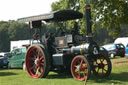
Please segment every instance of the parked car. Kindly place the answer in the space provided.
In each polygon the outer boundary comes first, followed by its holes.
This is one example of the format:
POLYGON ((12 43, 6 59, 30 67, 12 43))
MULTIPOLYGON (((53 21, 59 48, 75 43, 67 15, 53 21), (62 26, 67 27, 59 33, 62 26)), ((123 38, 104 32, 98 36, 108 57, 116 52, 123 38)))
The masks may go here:
POLYGON ((25 47, 23 48, 16 48, 13 50, 12 51, 12 52, 7 54, 9 63, 8 66, 10 68, 23 68, 24 71, 26 68, 25 64, 25 60, 26 48, 25 47))
POLYGON ((8 66, 8 58, 1 55, 0 56, 0 68, 7 68, 8 66))
POLYGON ((125 51, 125 46, 122 44, 109 44, 102 46, 108 51, 108 55, 113 58, 116 56, 119 56, 124 57, 125 55, 126 49, 125 51))

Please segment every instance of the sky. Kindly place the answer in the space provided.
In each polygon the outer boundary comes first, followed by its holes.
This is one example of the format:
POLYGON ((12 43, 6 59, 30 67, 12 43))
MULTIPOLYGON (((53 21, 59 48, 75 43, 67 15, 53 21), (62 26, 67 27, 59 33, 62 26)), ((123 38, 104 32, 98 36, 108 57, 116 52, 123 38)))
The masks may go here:
POLYGON ((27 17, 29 16, 38 15, 46 13, 49 13, 51 10, 51 6, 52 2, 59 1, 57 0, 1 0, 0 3, 0 21, 16 20, 19 18, 27 17))

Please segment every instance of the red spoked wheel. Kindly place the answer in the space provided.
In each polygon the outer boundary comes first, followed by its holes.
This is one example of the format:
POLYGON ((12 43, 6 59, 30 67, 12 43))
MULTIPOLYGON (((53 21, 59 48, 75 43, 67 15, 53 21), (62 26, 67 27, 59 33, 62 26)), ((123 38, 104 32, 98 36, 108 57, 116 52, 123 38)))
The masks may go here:
POLYGON ((101 78, 108 77, 110 75, 112 67, 111 62, 108 56, 101 54, 97 54, 99 55, 95 56, 95 60, 93 62, 92 68, 93 74, 97 77, 101 78))
POLYGON ((73 61, 72 59, 71 68, 72 76, 77 80, 87 80, 87 78, 89 78, 91 70, 90 71, 90 66, 88 61, 87 58, 81 55, 74 57, 73 61))
POLYGON ((48 75, 49 69, 49 57, 48 59, 49 55, 48 57, 46 50, 42 47, 38 45, 33 45, 29 47, 27 52, 26 55, 25 61, 26 67, 26 69, 29 75, 33 78, 39 78, 46 77, 48 75))

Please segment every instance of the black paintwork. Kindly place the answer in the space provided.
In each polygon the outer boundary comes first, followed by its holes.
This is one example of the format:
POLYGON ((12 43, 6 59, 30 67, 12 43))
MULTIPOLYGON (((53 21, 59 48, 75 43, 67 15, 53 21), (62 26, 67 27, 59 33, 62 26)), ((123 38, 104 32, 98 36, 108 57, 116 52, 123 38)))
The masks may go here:
POLYGON ((38 21, 42 20, 47 22, 52 21, 58 22, 59 21, 64 21, 69 20, 78 19, 83 17, 83 14, 79 12, 72 10, 63 10, 59 11, 46 14, 39 15, 35 16, 27 17, 18 19, 18 21, 23 22, 29 22, 34 21, 38 21))

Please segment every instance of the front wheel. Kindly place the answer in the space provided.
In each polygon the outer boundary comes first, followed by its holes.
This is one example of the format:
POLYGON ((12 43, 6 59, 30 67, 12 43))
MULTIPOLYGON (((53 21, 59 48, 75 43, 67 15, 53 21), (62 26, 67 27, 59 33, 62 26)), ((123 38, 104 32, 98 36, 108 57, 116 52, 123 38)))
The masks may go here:
POLYGON ((110 75, 112 67, 111 62, 108 56, 101 54, 99 54, 94 57, 95 58, 92 63, 92 68, 93 74, 97 77, 101 78, 108 77, 110 75))
POLYGON ((87 78, 89 78, 91 70, 90 69, 90 65, 86 57, 82 55, 81 55, 74 57, 74 59, 72 60, 71 67, 71 72, 73 77, 77 80, 87 80, 87 78))

